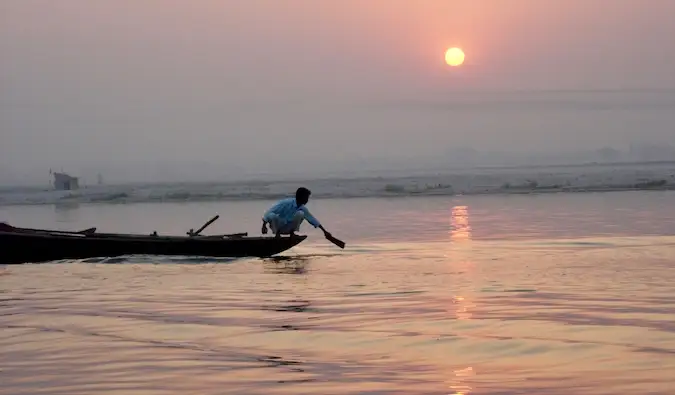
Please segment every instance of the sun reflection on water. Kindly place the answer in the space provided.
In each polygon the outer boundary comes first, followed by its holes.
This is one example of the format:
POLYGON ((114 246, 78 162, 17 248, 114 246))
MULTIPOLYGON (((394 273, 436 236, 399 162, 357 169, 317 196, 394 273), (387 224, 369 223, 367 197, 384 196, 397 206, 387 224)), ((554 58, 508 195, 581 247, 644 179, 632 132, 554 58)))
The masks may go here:
POLYGON ((449 388, 453 391, 447 395, 467 395, 471 393, 472 387, 466 383, 467 379, 475 375, 475 372, 471 366, 466 368, 453 371, 455 376, 450 382, 449 388))
POLYGON ((450 236, 453 241, 462 242, 471 241, 472 236, 471 231, 471 227, 469 221, 469 212, 467 206, 454 206, 451 211, 450 232, 450 236))
POLYGON ((453 305, 452 309, 455 315, 458 320, 470 320, 472 317, 472 313, 470 310, 476 305, 468 301, 466 297, 462 296, 455 296, 452 301, 453 305))

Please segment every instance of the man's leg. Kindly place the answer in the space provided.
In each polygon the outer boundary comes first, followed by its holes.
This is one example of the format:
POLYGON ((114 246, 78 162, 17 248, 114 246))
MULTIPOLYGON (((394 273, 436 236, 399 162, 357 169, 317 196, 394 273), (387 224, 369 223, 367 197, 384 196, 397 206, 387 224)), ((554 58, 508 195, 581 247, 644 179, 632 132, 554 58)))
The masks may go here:
POLYGON ((293 219, 291 222, 291 235, 295 232, 299 231, 301 225, 305 218, 304 212, 302 211, 297 211, 294 215, 293 219))
POLYGON ((284 225, 283 221, 281 219, 278 215, 273 215, 269 222, 269 223, 271 231, 275 234, 276 237, 280 237, 279 236, 284 225))
POLYGON ((298 210, 294 215, 291 221, 284 225, 277 234, 290 234, 292 237, 300 228, 300 226, 305 219, 304 212, 298 210))

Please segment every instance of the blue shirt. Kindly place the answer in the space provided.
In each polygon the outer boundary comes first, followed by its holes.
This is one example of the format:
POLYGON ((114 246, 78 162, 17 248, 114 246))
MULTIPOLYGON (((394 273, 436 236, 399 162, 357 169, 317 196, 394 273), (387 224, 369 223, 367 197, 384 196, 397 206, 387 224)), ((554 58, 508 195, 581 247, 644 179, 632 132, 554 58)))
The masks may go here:
POLYGON ((308 209, 304 205, 298 206, 295 198, 287 198, 279 201, 264 214, 263 221, 270 222, 273 217, 277 216, 282 219, 285 223, 289 223, 297 211, 303 211, 305 218, 310 224, 316 228, 320 226, 320 222, 316 218, 312 216, 308 209))

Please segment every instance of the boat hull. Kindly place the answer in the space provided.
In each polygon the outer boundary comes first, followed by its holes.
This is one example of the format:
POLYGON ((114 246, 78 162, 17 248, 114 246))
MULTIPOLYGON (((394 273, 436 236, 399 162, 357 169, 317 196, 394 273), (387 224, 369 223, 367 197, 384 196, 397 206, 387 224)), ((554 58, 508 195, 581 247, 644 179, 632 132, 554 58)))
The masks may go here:
POLYGON ((35 263, 67 259, 103 258, 133 255, 194 256, 203 257, 266 257, 276 255, 293 247, 305 240, 306 236, 284 237, 249 237, 227 238, 199 237, 172 237, 129 235, 70 235, 10 232, 0 232, 0 265, 7 264, 35 263))

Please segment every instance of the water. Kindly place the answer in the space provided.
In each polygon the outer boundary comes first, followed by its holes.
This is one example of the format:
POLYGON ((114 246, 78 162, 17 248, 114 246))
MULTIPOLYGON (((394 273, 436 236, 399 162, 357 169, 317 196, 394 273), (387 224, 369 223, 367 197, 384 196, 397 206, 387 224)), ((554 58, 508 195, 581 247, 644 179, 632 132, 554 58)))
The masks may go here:
MULTIPOLYGON (((675 364, 675 218, 673 192, 621 192, 597 194, 341 199, 314 200, 310 206, 335 235, 348 241, 347 250, 341 251, 320 238, 318 232, 305 228, 311 239, 276 259, 202 260, 153 259, 148 257, 109 260, 105 263, 68 263, 10 266, 0 269, 0 393, 5 394, 306 394, 562 394, 673 393, 675 364)), ((8 206, 0 208, 0 218, 18 225, 71 229, 98 226, 101 231, 180 233, 199 226, 217 212, 222 216, 208 232, 259 232, 259 216, 270 202, 211 203, 48 206, 8 206)))

